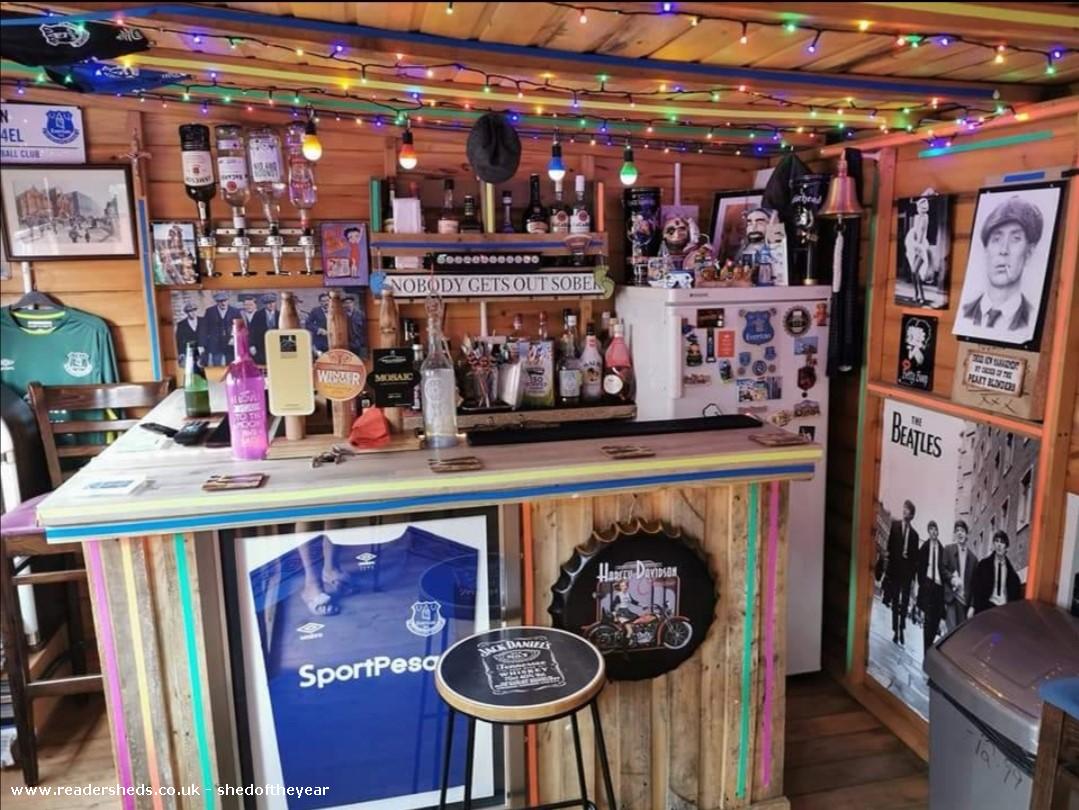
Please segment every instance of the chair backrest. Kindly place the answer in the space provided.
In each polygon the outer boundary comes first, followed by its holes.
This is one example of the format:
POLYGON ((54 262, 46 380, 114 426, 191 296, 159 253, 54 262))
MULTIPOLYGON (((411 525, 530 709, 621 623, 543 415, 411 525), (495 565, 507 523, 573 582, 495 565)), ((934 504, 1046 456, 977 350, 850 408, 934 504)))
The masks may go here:
POLYGON ((81 419, 53 421, 49 412, 70 411, 149 409, 161 402, 169 392, 172 382, 168 379, 153 382, 56 386, 45 386, 33 381, 28 386, 28 397, 38 425, 52 486, 57 488, 73 471, 62 469, 61 459, 80 459, 84 463, 104 450, 106 445, 102 443, 58 444, 57 437, 109 432, 123 432, 137 424, 138 419, 125 412, 123 418, 81 419))

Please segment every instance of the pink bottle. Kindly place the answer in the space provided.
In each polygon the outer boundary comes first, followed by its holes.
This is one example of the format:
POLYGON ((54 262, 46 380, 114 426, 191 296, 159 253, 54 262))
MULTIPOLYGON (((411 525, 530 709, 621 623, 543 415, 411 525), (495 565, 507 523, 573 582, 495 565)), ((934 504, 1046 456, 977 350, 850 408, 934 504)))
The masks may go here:
POLYGON ((265 379, 262 371, 252 360, 249 350, 248 331, 242 319, 235 319, 233 323, 233 340, 235 359, 228 367, 226 375, 227 406, 233 456, 238 459, 252 460, 264 458, 268 450, 268 438, 267 434, 268 416, 265 393, 265 379))
POLYGON ((619 322, 612 322, 612 337, 604 358, 606 369, 603 381, 603 390, 609 397, 624 402, 633 402, 635 394, 635 381, 630 350, 624 339, 624 326, 619 322))

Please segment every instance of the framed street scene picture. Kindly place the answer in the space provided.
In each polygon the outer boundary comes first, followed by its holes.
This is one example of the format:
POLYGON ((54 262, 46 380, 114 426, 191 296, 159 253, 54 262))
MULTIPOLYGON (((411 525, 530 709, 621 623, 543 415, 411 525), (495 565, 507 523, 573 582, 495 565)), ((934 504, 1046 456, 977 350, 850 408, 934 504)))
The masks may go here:
POLYGON ((924 718, 929 717, 929 686, 923 668, 925 652, 938 638, 976 614, 1022 598, 1030 554, 1032 512, 1039 441, 890 399, 884 405, 879 487, 875 507, 875 560, 868 647, 868 674, 924 718))
POLYGON ((156 285, 189 285, 198 283, 198 256, 194 223, 190 222, 154 222, 151 227, 153 244, 152 265, 154 281, 156 285))
POLYGON ((328 286, 353 285, 367 286, 369 279, 369 263, 367 229, 366 223, 355 221, 332 221, 320 223, 320 245, 324 284, 328 286))
POLYGON ((131 184, 130 167, 125 165, 29 165, 25 166, 6 166, 0 177, 0 189, 5 247, 10 261, 91 258, 134 258, 136 254, 135 220, 131 184))
POLYGON ((1064 187, 1064 181, 984 188, 979 192, 964 283, 952 332, 959 338, 1036 349, 1050 286, 1048 282, 1054 258, 1057 227, 1064 187))
MULTIPOLYGON (((455 742, 450 758, 448 800, 456 805, 464 797, 467 721, 460 713, 454 718, 435 690, 435 670, 442 655, 458 641, 498 625, 502 619, 498 517, 494 508, 412 516, 402 515, 371 525, 349 525, 253 538, 234 536, 223 540, 226 615, 231 639, 232 671, 238 697, 238 734, 250 756, 241 764, 243 784, 312 785, 324 793, 298 800, 283 795, 262 797, 256 805, 263 810, 294 808, 430 808, 438 805, 445 740, 452 722, 455 742)), ((475 733, 472 796, 481 805, 500 805, 505 798, 506 749, 500 728, 480 722, 475 733)))
POLYGON ((904 313, 902 317, 899 347, 899 360, 897 372, 897 384, 927 391, 932 390, 936 348, 938 319, 934 317, 904 313))
POLYGON ((946 309, 949 299, 951 229, 950 216, 953 197, 948 195, 927 194, 917 197, 898 200, 898 240, 895 303, 902 305, 938 309, 946 309))
POLYGON ((747 237, 747 217, 750 211, 762 208, 763 190, 716 191, 714 202, 711 229, 711 235, 717 261, 722 265, 727 259, 736 260, 747 237))

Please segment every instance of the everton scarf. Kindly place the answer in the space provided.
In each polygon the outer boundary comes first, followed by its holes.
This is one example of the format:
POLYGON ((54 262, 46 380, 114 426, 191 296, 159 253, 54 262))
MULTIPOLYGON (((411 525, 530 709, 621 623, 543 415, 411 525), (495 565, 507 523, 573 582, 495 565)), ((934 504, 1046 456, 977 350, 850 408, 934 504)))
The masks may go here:
POLYGON ((4 22, 17 18, 39 20, 34 24, 3 26, 4 35, 0 41, 0 53, 3 57, 28 66, 48 66, 67 65, 94 58, 105 60, 148 50, 150 44, 143 32, 137 28, 90 21, 83 22, 62 17, 49 17, 5 11, 4 22))
POLYGON ((190 78, 190 74, 157 71, 111 64, 84 63, 64 67, 46 68, 46 72, 51 79, 58 84, 80 92, 95 93, 128 93, 151 90, 164 86, 181 82, 190 78))

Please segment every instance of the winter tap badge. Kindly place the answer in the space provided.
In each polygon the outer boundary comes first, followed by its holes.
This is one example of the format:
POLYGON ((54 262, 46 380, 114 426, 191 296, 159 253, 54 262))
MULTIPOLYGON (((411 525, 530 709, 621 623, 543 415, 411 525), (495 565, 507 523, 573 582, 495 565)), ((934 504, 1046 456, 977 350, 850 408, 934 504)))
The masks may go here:
POLYGON ((716 599, 715 583, 701 555, 678 532, 665 528, 661 523, 636 522, 616 525, 607 531, 594 533, 589 543, 577 549, 552 590, 554 598, 550 610, 556 626, 578 634, 592 642, 605 656, 608 676, 614 680, 636 680, 654 677, 674 669, 690 657, 703 639, 712 621, 716 599))

